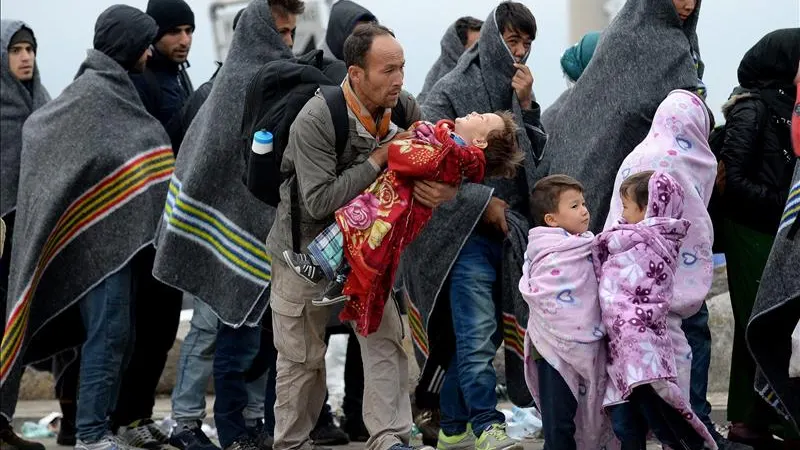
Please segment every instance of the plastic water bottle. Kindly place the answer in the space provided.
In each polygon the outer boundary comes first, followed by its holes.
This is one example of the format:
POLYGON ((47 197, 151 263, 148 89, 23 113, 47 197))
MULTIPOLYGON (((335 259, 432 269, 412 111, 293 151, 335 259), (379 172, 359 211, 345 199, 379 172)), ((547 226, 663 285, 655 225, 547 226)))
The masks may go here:
POLYGON ((249 190, 252 193, 259 199, 273 206, 277 206, 280 200, 279 193, 279 189, 281 178, 279 167, 281 162, 278 155, 273 152, 274 136, 271 132, 265 130, 261 130, 254 133, 251 146, 251 152, 249 157, 246 183, 249 190))

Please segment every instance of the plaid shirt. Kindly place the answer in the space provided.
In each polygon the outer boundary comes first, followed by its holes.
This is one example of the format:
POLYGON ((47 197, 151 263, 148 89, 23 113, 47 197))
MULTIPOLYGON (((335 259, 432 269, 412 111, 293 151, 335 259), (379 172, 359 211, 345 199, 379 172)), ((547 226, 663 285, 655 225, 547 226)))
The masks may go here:
POLYGON ((333 223, 319 234, 308 246, 308 251, 322 270, 327 278, 331 280, 334 279, 336 270, 342 264, 343 254, 343 235, 337 223, 333 223))

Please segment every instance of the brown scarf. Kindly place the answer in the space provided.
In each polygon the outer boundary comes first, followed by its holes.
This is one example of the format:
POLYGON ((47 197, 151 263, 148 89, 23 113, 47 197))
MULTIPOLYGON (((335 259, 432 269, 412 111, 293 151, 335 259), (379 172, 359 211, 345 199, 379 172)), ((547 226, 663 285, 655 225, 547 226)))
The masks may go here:
POLYGON ((350 85, 349 78, 346 78, 342 85, 345 99, 349 109, 353 112, 364 127, 371 135, 375 137, 376 141, 381 142, 389 133, 391 118, 391 109, 385 108, 379 123, 377 125, 371 113, 366 109, 360 101, 350 85))

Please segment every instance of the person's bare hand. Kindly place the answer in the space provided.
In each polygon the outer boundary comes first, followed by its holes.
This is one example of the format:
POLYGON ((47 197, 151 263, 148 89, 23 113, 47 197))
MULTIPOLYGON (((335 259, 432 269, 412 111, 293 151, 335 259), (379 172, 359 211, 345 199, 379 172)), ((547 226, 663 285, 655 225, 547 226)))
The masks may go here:
POLYGON ((396 140, 405 140, 410 139, 414 137, 414 133, 410 131, 403 131, 396 134, 393 139, 396 140))
POLYGON ((530 69, 526 64, 515 63, 514 66, 517 70, 512 80, 512 86, 517 95, 522 109, 530 109, 532 105, 532 90, 534 79, 530 69))
POLYGON ((509 207, 506 202, 496 197, 492 197, 483 215, 482 219, 483 223, 493 227, 504 235, 508 235, 508 226, 506 220, 506 211, 509 207))
POLYGON ((378 166, 384 169, 388 163, 388 153, 389 145, 385 144, 378 147, 370 154, 369 159, 378 166))
POLYGON ((430 181, 415 181, 413 193, 414 199, 424 205, 430 208, 435 208, 445 202, 454 198, 458 191, 457 187, 448 184, 430 181))

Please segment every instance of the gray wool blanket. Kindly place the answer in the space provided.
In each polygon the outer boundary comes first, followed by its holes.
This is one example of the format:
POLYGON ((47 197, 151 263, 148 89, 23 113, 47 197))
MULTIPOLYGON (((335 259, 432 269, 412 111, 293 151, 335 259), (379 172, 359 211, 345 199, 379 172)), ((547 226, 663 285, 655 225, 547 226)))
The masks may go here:
POLYGON ((436 83, 454 68, 457 64, 460 56, 466 51, 456 30, 456 25, 454 22, 445 32, 440 42, 441 50, 440 55, 427 74, 423 87, 416 99, 419 104, 423 104, 427 95, 436 83))
POLYGON ((692 52, 699 55, 696 28, 701 0, 691 16, 682 24, 671 0, 628 0, 619 14, 603 33, 593 58, 573 88, 568 91, 555 116, 548 118, 548 139, 538 173, 542 176, 553 174, 567 174, 579 180, 585 187, 584 194, 592 215, 591 230, 599 232, 606 221, 616 174, 623 160, 645 137, 650 128, 652 118, 660 102, 674 89, 696 90, 699 78, 692 52))
POLYGON ((780 227, 765 269, 761 278, 758 294, 746 332, 746 339, 750 350, 758 367, 755 385, 756 391, 784 417, 786 421, 794 426, 796 432, 800 432, 800 379, 789 379, 788 374, 789 361, 791 354, 791 334, 800 319, 800 278, 797 271, 800 266, 800 237, 797 208, 800 203, 800 163, 796 164, 792 186, 780 227))
POLYGON ((25 121, 32 112, 40 107, 50 100, 49 94, 41 83, 38 66, 34 66, 34 75, 30 83, 30 90, 10 73, 8 47, 12 36, 23 27, 29 28, 23 21, 1 20, 0 25, 0 217, 4 217, 16 208, 17 192, 19 178, 20 154, 22 146, 22 128, 25 121))
POLYGON ((159 231, 154 274, 160 281, 194 295, 209 305, 224 323, 230 326, 254 325, 259 322, 268 304, 268 288, 271 277, 271 258, 266 254, 265 240, 274 220, 275 209, 258 200, 247 188, 243 181, 246 170, 246 158, 249 153, 249 141, 240 135, 247 86, 261 66, 273 60, 291 58, 292 54, 275 30, 268 3, 263 0, 253 0, 241 16, 226 60, 216 77, 211 93, 190 126, 182 144, 169 190, 163 223, 159 231))
POLYGON ((111 58, 96 50, 89 50, 75 80, 56 98, 33 113, 24 125, 19 189, 26 194, 18 200, 9 282, 8 319, 2 343, 0 373, 3 413, 13 412, 23 365, 46 358, 83 342, 81 321, 71 306, 107 277, 127 264, 143 248, 152 244, 163 209, 168 181, 174 169, 174 158, 167 135, 160 123, 146 111, 126 70, 111 58))
MULTIPOLYGON (((515 72, 513 57, 503 41, 493 10, 484 24, 478 42, 461 57, 456 67, 436 84, 422 105, 423 115, 428 120, 459 117, 474 111, 512 110, 521 126, 518 139, 525 156, 525 164, 520 169, 518 180, 486 180, 484 184, 463 183, 455 200, 436 208, 430 222, 403 254, 399 271, 409 310, 417 356, 423 370, 416 396, 419 407, 438 407, 438 395, 444 373, 454 352, 447 283, 450 271, 464 244, 479 222, 492 196, 520 199, 522 204, 527 204, 527 186, 533 186, 536 159, 522 122, 523 114, 510 84, 515 72)), ((526 214, 509 210, 507 218, 510 231, 505 240, 501 282, 504 338, 506 353, 506 380, 511 400, 520 405, 531 404, 532 398, 524 382, 523 359, 524 326, 527 322, 527 308, 517 288, 529 226, 526 214)))

